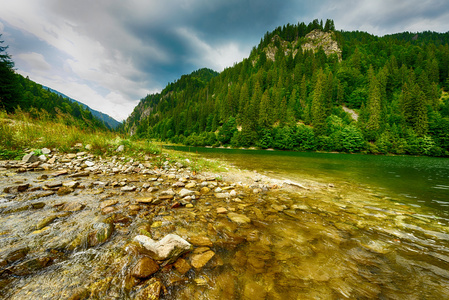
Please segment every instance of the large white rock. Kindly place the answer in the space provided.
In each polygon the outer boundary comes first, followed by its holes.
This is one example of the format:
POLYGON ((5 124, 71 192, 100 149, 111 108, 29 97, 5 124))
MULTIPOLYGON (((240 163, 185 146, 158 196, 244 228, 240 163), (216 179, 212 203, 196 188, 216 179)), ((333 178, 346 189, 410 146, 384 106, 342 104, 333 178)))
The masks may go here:
POLYGON ((182 189, 179 193, 180 197, 183 198, 187 196, 195 195, 194 194, 195 192, 191 190, 185 189, 186 188, 182 189))
POLYGON ((188 251, 192 250, 193 246, 188 242, 177 235, 173 234, 169 234, 165 236, 165 237, 158 241, 155 241, 149 237, 144 235, 139 235, 134 238, 134 241, 138 242, 139 244, 150 252, 153 259, 161 261, 167 261, 164 263, 168 264, 174 262, 180 256, 188 251))

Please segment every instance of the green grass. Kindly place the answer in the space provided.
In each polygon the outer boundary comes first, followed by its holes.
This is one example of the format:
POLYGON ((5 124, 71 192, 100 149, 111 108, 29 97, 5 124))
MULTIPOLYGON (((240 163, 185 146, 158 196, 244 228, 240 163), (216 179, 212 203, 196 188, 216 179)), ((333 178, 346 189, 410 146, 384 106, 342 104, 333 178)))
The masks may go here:
POLYGON ((56 120, 50 120, 44 116, 41 118, 32 118, 29 114, 19 111, 14 114, 7 114, 3 111, 0 111, 0 159, 19 159, 26 151, 33 150, 38 152, 43 148, 56 149, 61 152, 65 153, 85 151, 84 148, 75 147, 75 145, 80 144, 84 146, 91 145, 91 153, 98 155, 115 155, 128 156, 151 155, 159 154, 160 150, 157 146, 146 141, 138 140, 130 140, 115 132, 101 130, 83 129, 73 125, 67 125, 63 116, 56 120), (125 145, 125 151, 120 153, 115 151, 119 145, 125 145))

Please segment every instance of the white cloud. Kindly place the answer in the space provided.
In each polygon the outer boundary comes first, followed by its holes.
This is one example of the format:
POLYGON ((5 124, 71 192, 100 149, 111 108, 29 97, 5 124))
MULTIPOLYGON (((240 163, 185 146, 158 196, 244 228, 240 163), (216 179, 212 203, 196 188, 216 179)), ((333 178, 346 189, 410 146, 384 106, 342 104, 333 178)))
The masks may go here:
POLYGON ((42 54, 34 52, 30 52, 32 53, 22 53, 17 55, 15 59, 21 60, 27 65, 30 70, 38 72, 43 72, 48 71, 52 69, 51 65, 47 62, 42 54))

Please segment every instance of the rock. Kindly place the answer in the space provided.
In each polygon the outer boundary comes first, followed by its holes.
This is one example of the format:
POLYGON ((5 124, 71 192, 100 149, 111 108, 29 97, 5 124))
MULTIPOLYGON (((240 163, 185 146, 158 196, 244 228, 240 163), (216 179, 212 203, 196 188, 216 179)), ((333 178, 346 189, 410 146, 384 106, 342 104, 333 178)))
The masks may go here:
POLYGON ((51 223, 56 219, 58 218, 57 216, 53 215, 54 216, 49 216, 45 218, 34 227, 36 228, 34 229, 39 230, 45 227, 51 223))
POLYGON ((158 260, 162 260, 166 261, 165 264, 169 264, 175 261, 178 257, 187 252, 192 250, 192 245, 177 235, 173 234, 169 234, 157 242, 147 236, 143 235, 139 235, 134 238, 139 244, 148 250, 151 254, 153 259, 158 260))
POLYGON ((230 193, 231 198, 232 197, 236 197, 237 196, 237 192, 234 190, 233 189, 230 193))
POLYGON ((96 164, 93 162, 89 161, 85 161, 84 164, 88 167, 92 167, 96 164))
POLYGON ((60 187, 62 186, 62 182, 60 181, 51 181, 46 183, 45 182, 45 186, 48 188, 55 188, 60 187))
POLYGON ((187 208, 193 208, 194 207, 192 203, 189 203, 184 206, 187 208))
POLYGON ((183 275, 188 272, 191 268, 191 266, 185 259, 181 258, 179 258, 174 264, 174 266, 179 273, 183 275))
POLYGON ((132 192, 136 190, 138 188, 134 186, 125 186, 121 188, 121 191, 126 192, 132 192))
MULTIPOLYGON (((174 198, 174 195, 162 195, 158 197, 158 200, 162 201, 160 202, 159 202, 160 204, 163 201, 170 200, 174 198)), ((153 204, 156 204, 154 200, 153 204)))
POLYGON ((202 187, 200 191, 202 194, 206 194, 210 192, 210 188, 206 187, 202 187))
POLYGON ((20 248, 12 251, 3 256, 5 257, 4 258, 7 263, 11 263, 19 260, 23 258, 27 255, 30 250, 30 248, 26 247, 24 248, 20 248))
POLYGON ((229 198, 230 196, 230 194, 228 193, 215 193, 215 197, 218 199, 222 199, 229 198))
POLYGON ((49 155, 51 152, 51 150, 47 148, 42 148, 41 150, 44 155, 49 155))
POLYGON ((84 204, 73 202, 69 202, 71 203, 67 203, 63 206, 63 210, 66 211, 74 212, 82 210, 85 206, 84 204))
POLYGON ((174 187, 185 187, 185 183, 181 182, 177 182, 172 185, 174 187))
POLYGON ((93 149, 92 145, 91 144, 87 144, 85 147, 85 149, 89 151, 93 149))
POLYGON ((22 184, 17 186, 17 191, 19 192, 23 192, 27 190, 30 186, 27 182, 26 184, 22 184))
POLYGON ((218 187, 213 191, 216 193, 221 193, 222 191, 223 190, 219 187, 218 187))
POLYGON ((196 187, 196 183, 194 182, 192 182, 187 184, 186 183, 185 188, 189 189, 194 188, 196 187))
POLYGON ((24 276, 29 275, 34 272, 39 270, 45 267, 51 262, 51 258, 47 257, 43 257, 39 258, 36 258, 30 259, 15 266, 9 269, 11 273, 15 274, 13 275, 24 276))
POLYGON ((131 211, 138 211, 142 208, 140 206, 135 204, 132 204, 128 206, 128 209, 131 211))
POLYGON ((140 279, 146 278, 150 276, 158 271, 160 267, 159 266, 154 260, 148 257, 142 257, 132 269, 131 271, 131 275, 137 278, 142 278, 140 279))
POLYGON ((38 157, 33 153, 28 153, 30 154, 26 154, 22 159, 22 162, 27 163, 33 163, 39 161, 38 157))
POLYGON ((68 174, 68 170, 58 170, 60 171, 56 171, 56 172, 51 174, 50 176, 54 177, 58 177, 59 176, 68 174))
POLYGON ((194 268, 199 269, 201 268, 209 262, 209 261, 215 254, 216 253, 210 250, 202 253, 191 255, 191 263, 194 268))
POLYGON ((105 242, 111 235, 113 231, 113 226, 112 224, 104 223, 96 223, 92 226, 93 230, 93 231, 90 232, 88 236, 88 246, 93 247, 100 244, 105 242))
POLYGON ((124 145, 119 145, 117 149, 116 148, 116 152, 123 152, 125 149, 124 145))
POLYGON ((193 236, 188 239, 190 243, 194 245, 195 246, 203 246, 212 247, 213 245, 212 241, 206 236, 193 236))
POLYGON ((63 186, 59 188, 57 192, 57 195, 60 196, 66 195, 72 193, 74 190, 73 189, 68 187, 63 186))
POLYGON ((65 188, 66 187, 73 189, 77 188, 80 184, 79 182, 75 181, 67 181, 69 182, 65 182, 62 184, 65 188))
POLYGON ((228 212, 228 211, 227 209, 223 207, 219 207, 218 209, 217 207, 217 213, 220 214, 224 214, 228 212))
POLYGON ((134 299, 137 300, 156 300, 160 299, 161 292, 164 291, 164 293, 166 293, 166 289, 163 285, 160 279, 154 278, 154 277, 150 279, 145 283, 143 288, 138 291, 134 299))
POLYGON ((230 220, 236 223, 241 224, 247 224, 251 222, 251 219, 244 215, 231 212, 230 211, 227 215, 230 220))
POLYGON ((46 162, 47 161, 47 157, 43 154, 39 156, 38 159, 40 162, 46 162))
POLYGON ((109 199, 111 200, 107 200, 100 203, 100 209, 103 209, 107 207, 112 206, 118 203, 119 201, 115 199, 109 199))
POLYGON ((154 198, 152 197, 143 197, 139 198, 136 198, 136 202, 144 204, 151 204, 154 200, 154 198))
POLYGON ((180 197, 183 198, 187 196, 194 195, 195 192, 194 191, 183 188, 179 193, 180 197))
POLYGON ((79 172, 69 175, 68 177, 72 178, 87 177, 91 174, 87 171, 82 171, 84 172, 79 172))

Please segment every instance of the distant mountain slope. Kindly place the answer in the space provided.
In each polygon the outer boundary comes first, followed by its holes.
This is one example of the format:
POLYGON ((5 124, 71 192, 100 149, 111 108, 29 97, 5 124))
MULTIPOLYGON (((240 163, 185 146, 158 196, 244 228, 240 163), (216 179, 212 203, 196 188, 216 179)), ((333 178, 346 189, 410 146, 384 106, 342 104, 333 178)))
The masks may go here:
POLYGON ((43 88, 48 90, 51 92, 68 99, 73 102, 75 102, 79 104, 90 111, 94 117, 102 121, 107 124, 110 128, 114 129, 118 127, 121 123, 108 115, 101 112, 95 110, 91 108, 85 104, 81 102, 69 97, 62 93, 58 91, 45 86, 42 86, 43 88))

